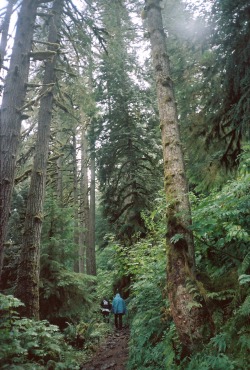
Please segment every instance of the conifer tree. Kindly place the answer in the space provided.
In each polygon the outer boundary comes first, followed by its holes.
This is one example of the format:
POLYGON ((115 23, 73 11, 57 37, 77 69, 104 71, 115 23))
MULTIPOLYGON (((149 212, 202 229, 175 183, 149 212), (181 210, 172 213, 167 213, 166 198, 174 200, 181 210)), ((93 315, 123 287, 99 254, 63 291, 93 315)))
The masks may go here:
POLYGON ((7 230, 12 194, 14 183, 16 159, 20 140, 20 134, 21 124, 26 95, 30 61, 30 53, 32 48, 32 44, 37 8, 41 1, 35 0, 23 0, 18 18, 14 43, 9 67, 5 82, 1 109, 0 130, 0 276, 2 271, 4 251, 4 246, 7 230))
POLYGON ((249 106, 250 98, 250 68, 249 64, 250 56, 250 48, 249 44, 250 34, 250 26, 249 22, 250 10, 250 6, 247 0, 229 0, 221 2, 217 1, 213 4, 211 16, 211 24, 212 34, 208 41, 210 46, 208 52, 213 63, 208 68, 204 69, 205 80, 205 84, 211 86, 211 92, 207 97, 205 109, 208 113, 206 117, 205 123, 210 126, 207 137, 208 144, 211 143, 212 149, 214 140, 219 143, 218 147, 221 147, 217 155, 220 161, 228 168, 233 167, 239 163, 239 155, 242 150, 242 146, 249 138, 249 124, 250 110, 249 106))
POLYGON ((216 1, 208 7, 203 3, 204 8, 196 19, 197 29, 190 46, 193 55, 187 56, 186 60, 191 61, 190 67, 183 77, 185 90, 182 94, 182 104, 191 105, 188 109, 180 111, 185 128, 186 141, 189 148, 190 177, 194 183, 198 184, 198 189, 207 189, 220 186, 231 177, 235 175, 235 171, 239 163, 239 156, 245 143, 249 138, 249 82, 249 37, 250 33, 249 22, 249 2, 244 0, 238 1, 216 1), (185 76, 189 77, 185 85, 185 76), (196 145, 192 146, 195 141, 196 145))
POLYGON ((45 68, 41 100, 38 118, 38 128, 36 148, 27 205, 26 216, 24 226, 23 239, 18 270, 18 274, 16 291, 16 295, 25 305, 23 312, 27 317, 35 318, 39 319, 39 289, 40 257, 40 246, 41 230, 43 218, 43 210, 47 164, 49 147, 50 127, 52 117, 53 97, 53 90, 56 80, 56 75, 55 68, 57 60, 59 45, 59 34, 64 4, 62 0, 54 0, 50 22, 48 41, 49 45, 48 50, 53 55, 45 63, 45 68))
POLYGON ((80 229, 79 252, 79 272, 85 272, 90 270, 88 266, 87 259, 87 250, 89 242, 89 203, 88 180, 88 168, 87 147, 87 143, 86 134, 87 126, 86 119, 84 123, 82 116, 81 147, 81 152, 80 187, 80 209, 79 207, 80 215, 80 229))
POLYGON ((134 236, 139 233, 145 235, 145 226, 141 215, 141 211, 151 206, 154 192, 162 185, 159 181, 157 185, 158 158, 159 148, 154 126, 156 122, 151 107, 145 102, 146 98, 141 83, 140 69, 133 52, 130 48, 134 41, 133 25, 129 17, 126 0, 113 2, 105 1, 103 5, 102 21, 108 33, 106 48, 108 53, 103 53, 99 75, 97 79, 99 92, 99 100, 103 110, 102 125, 100 137, 101 146, 97 151, 100 187, 105 218, 107 217, 111 229, 119 239, 126 243, 131 244, 134 236), (137 76, 131 77, 135 70, 139 71, 137 76), (135 79, 139 80, 137 85, 135 79))
POLYGON ((9 0, 7 5, 5 15, 0 27, 1 38, 0 47, 0 73, 2 69, 4 64, 4 58, 6 53, 6 49, 8 40, 8 34, 9 30, 10 22, 11 17, 15 0, 9 0))

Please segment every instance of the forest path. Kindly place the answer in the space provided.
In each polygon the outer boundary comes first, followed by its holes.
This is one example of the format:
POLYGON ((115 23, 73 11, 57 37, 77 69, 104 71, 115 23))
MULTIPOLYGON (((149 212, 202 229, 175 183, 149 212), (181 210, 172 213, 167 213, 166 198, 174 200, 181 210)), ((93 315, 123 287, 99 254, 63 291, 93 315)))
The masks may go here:
POLYGON ((92 359, 86 363, 82 365, 81 370, 104 370, 108 369, 115 370, 126 370, 126 363, 128 359, 128 350, 129 332, 129 328, 124 328, 119 331, 116 330, 108 336, 104 343, 101 345, 92 359))

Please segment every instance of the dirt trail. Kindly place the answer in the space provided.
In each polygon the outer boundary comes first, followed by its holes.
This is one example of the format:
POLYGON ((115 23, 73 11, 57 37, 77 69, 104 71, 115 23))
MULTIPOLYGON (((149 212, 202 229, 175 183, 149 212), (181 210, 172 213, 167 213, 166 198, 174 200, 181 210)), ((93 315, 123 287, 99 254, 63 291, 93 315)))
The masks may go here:
POLYGON ((115 331, 109 335, 104 343, 100 347, 97 351, 92 360, 82 365, 81 370, 104 370, 108 369, 115 370, 126 370, 126 363, 128 359, 128 351, 129 329, 124 327, 121 331, 115 331))

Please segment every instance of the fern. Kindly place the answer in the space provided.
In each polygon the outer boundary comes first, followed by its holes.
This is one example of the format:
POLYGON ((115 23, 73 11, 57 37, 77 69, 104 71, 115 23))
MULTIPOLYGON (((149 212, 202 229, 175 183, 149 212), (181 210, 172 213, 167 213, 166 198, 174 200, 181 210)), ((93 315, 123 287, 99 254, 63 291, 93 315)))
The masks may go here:
POLYGON ((249 316, 250 314, 250 294, 245 300, 241 306, 238 311, 238 314, 242 316, 249 316))
POLYGON ((71 348, 65 343, 63 335, 59 333, 58 327, 54 325, 50 325, 47 321, 36 321, 25 318, 19 318, 14 309, 23 304, 17 299, 11 296, 5 296, 0 294, 1 319, 0 324, 0 369, 45 369, 47 363, 55 361, 57 368, 64 369, 78 369, 77 361, 74 358, 74 353, 71 348))
POLYGON ((247 256, 245 256, 240 268, 241 275, 242 274, 246 273, 246 272, 250 267, 250 252, 245 255, 247 256))
POLYGON ((228 346, 227 339, 228 335, 224 332, 217 335, 213 338, 211 340, 211 344, 220 352, 225 352, 228 346))
POLYGON ((234 298, 235 294, 235 291, 232 289, 228 289, 218 292, 207 292, 206 294, 207 298, 214 300, 221 301, 223 301, 234 298))
MULTIPOLYGON (((239 342, 238 342, 242 353, 247 352, 248 352, 250 347, 250 332, 247 333, 246 331, 245 333, 243 332, 244 328, 240 333, 239 331, 240 336, 239 338, 239 342)), ((247 330, 249 330, 248 328, 247 330)))
POLYGON ((197 302, 193 301, 191 303, 190 301, 187 305, 188 310, 191 311, 193 307, 194 308, 201 308, 202 306, 203 305, 197 302))
POLYGON ((250 275, 243 274, 239 276, 239 284, 242 285, 249 283, 250 283, 250 275))
POLYGON ((188 370, 240 370, 234 365, 236 365, 235 361, 233 361, 226 355, 222 353, 220 353, 216 355, 208 355, 204 356, 204 354, 200 354, 193 357, 190 362, 185 368, 183 366, 183 369, 188 370))

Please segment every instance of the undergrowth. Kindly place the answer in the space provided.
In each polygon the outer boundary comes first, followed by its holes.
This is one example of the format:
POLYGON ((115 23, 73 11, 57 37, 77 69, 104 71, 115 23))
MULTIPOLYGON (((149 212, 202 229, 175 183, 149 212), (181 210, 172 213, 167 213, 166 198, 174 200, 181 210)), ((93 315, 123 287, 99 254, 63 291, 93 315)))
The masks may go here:
POLYGON ((100 315, 92 316, 92 320, 80 321, 76 324, 68 324, 67 328, 60 332, 58 325, 52 325, 46 320, 42 320, 38 321, 20 317, 17 311, 22 304, 19 300, 11 295, 6 295, 0 294, 0 368, 8 370, 34 370, 38 369, 61 370, 74 370, 80 369, 82 363, 86 362, 93 354, 99 346, 100 342, 107 334, 109 330, 109 326, 98 319, 100 315))
POLYGON ((245 170, 246 166, 242 166, 236 179, 227 183, 220 191, 214 192, 207 196, 191 194, 193 219, 193 231, 195 239, 198 285, 210 311, 214 324, 214 335, 200 353, 194 353, 189 357, 181 358, 182 350, 169 309, 166 291, 166 274, 164 198, 158 199, 158 205, 152 214, 144 214, 145 221, 148 225, 149 232, 146 238, 133 245, 133 248, 116 245, 116 259, 122 267, 132 278, 129 310, 131 334, 130 345, 130 355, 127 370, 163 369, 204 370, 244 370, 250 368, 250 358, 249 354, 250 342, 250 257, 249 248, 250 202, 249 189, 250 179, 249 174, 245 170))

